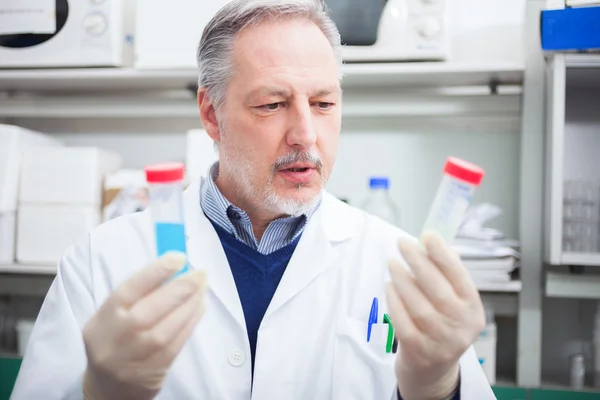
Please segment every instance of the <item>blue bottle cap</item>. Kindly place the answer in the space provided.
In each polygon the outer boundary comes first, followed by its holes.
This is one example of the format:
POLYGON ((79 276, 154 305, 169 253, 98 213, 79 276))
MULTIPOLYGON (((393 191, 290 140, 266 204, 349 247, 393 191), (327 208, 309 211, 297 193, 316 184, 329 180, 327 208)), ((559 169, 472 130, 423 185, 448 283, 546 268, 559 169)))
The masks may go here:
POLYGON ((389 187, 389 178, 387 177, 372 177, 370 178, 370 182, 369 184, 371 189, 388 189, 389 187))

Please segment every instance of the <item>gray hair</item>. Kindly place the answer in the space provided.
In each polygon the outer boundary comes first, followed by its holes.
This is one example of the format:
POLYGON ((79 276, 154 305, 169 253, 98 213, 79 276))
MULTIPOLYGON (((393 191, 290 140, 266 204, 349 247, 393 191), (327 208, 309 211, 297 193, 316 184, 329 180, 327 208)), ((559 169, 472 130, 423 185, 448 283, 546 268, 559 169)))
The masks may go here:
POLYGON ((338 61, 341 81, 342 62, 340 34, 335 24, 328 14, 328 10, 323 0, 232 0, 223 7, 211 20, 204 29, 197 53, 197 59, 199 70, 198 87, 206 89, 207 95, 213 102, 217 110, 224 102, 228 83, 233 73, 233 47, 235 36, 244 29, 264 21, 280 18, 305 18, 315 23, 327 38, 332 47, 335 56, 338 61))

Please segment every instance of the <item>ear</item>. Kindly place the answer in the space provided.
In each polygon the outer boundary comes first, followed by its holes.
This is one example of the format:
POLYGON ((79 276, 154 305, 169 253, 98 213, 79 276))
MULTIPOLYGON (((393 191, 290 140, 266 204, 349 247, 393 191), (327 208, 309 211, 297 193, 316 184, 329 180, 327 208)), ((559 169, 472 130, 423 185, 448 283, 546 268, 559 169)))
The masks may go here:
POLYGON ((197 95, 198 101, 198 105, 200 113, 200 117, 204 128, 213 141, 220 142, 220 133, 214 105, 211 100, 207 95, 206 89, 200 88, 197 95))

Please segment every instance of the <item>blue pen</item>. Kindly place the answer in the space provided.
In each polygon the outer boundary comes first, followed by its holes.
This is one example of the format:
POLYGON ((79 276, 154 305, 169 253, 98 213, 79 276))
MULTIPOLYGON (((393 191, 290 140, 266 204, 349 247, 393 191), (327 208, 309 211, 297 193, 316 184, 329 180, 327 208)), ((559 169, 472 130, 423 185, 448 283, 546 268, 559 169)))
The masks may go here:
POLYGON ((371 333, 372 329, 372 325, 377 323, 378 315, 378 299, 376 296, 373 300, 371 308, 368 322, 367 341, 368 342, 370 342, 371 333))

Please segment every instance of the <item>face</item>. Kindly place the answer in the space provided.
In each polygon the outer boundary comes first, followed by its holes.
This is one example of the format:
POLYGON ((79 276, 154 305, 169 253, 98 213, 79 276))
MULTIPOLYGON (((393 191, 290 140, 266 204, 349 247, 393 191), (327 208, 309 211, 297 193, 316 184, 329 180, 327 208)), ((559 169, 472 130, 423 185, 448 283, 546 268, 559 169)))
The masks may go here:
POLYGON ((334 163, 341 123, 341 95, 338 76, 338 66, 329 42, 314 23, 300 19, 263 22, 238 34, 234 47, 235 74, 228 86, 225 102, 216 114, 217 126, 213 139, 219 142, 220 170, 217 183, 226 196, 231 195, 241 208, 262 207, 275 214, 299 215, 314 206, 331 172, 334 163))

